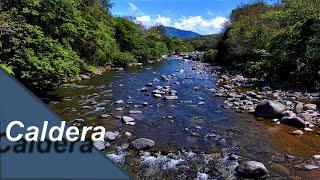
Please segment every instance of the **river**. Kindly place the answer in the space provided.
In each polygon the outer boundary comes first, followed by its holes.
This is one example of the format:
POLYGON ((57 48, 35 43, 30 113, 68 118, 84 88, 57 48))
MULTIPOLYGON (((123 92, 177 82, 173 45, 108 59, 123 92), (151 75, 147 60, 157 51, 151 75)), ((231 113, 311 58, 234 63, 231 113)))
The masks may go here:
POLYGON ((291 127, 258 120, 248 113, 238 113, 233 110, 223 108, 223 99, 214 96, 210 89, 217 87, 216 82, 211 76, 212 68, 204 63, 176 59, 172 59, 160 63, 141 67, 134 67, 124 71, 109 71, 100 76, 96 76, 87 81, 82 81, 77 87, 61 88, 51 93, 55 99, 49 103, 50 107, 67 121, 71 121, 75 119, 85 119, 85 124, 105 126, 107 130, 120 132, 117 139, 108 143, 112 145, 102 152, 116 161, 130 176, 138 179, 142 178, 169 179, 191 179, 197 177, 209 177, 213 179, 230 179, 234 178, 232 171, 238 162, 246 160, 260 161, 268 168, 271 179, 286 179, 290 178, 305 179, 318 179, 320 170, 305 171, 303 167, 315 154, 319 154, 320 146, 319 138, 313 133, 298 137, 287 133, 293 130, 291 127), (146 152, 138 152, 126 147, 128 142, 141 137, 155 140, 155 146, 146 152), (158 86, 168 86, 177 91, 178 100, 167 100, 152 97, 151 93, 158 86), (132 126, 126 125, 116 117, 127 115, 135 119, 136 124, 132 126), (148 83, 153 83, 147 92, 141 92, 137 90, 143 87, 148 83), (129 114, 129 110, 140 110, 142 114, 129 114), (161 80, 161 75, 168 76, 168 81, 161 80), (116 104, 116 100, 123 100, 125 104, 116 104), (106 118, 101 118, 100 114, 111 114, 106 118), (124 132, 130 132, 132 137, 125 136, 124 132), (142 102, 147 102, 149 106, 143 106, 142 102))

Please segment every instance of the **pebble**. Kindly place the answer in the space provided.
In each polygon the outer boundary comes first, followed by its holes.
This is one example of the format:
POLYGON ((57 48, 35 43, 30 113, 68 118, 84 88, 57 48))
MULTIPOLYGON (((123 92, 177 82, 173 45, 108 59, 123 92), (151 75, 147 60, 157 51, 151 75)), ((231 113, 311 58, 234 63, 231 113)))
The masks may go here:
POLYGON ((306 165, 305 168, 307 170, 314 170, 320 168, 318 166, 312 165, 306 165))
POLYGON ((143 111, 135 110, 131 110, 130 109, 129 114, 141 114, 142 112, 143 111))
POLYGON ((304 134, 303 131, 299 130, 296 130, 292 132, 292 134, 297 135, 303 135, 304 134))
POLYGON ((125 102, 122 100, 118 100, 114 103, 119 104, 123 104, 125 102))

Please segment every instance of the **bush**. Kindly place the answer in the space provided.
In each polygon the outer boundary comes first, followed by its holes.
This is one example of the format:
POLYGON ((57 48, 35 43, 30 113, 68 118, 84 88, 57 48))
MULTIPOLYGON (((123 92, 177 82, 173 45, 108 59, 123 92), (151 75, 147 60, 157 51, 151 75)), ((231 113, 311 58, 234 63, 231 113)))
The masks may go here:
POLYGON ((137 62, 135 58, 131 53, 127 52, 119 52, 115 53, 113 58, 112 65, 116 67, 127 67, 128 65, 128 64, 137 62))
POLYGON ((16 40, 17 45, 19 48, 15 50, 15 54, 10 60, 10 66, 12 66, 12 70, 16 77, 24 83, 28 87, 32 89, 43 90, 49 90, 61 83, 63 79, 72 77, 78 74, 80 70, 81 61, 77 54, 69 47, 65 47, 56 41, 50 38, 51 37, 46 37, 40 28, 29 25, 26 25, 25 30, 25 35, 23 39, 16 40))
POLYGON ((209 62, 213 63, 216 55, 217 54, 217 50, 215 49, 209 49, 209 50, 205 52, 203 58, 205 62, 209 62))

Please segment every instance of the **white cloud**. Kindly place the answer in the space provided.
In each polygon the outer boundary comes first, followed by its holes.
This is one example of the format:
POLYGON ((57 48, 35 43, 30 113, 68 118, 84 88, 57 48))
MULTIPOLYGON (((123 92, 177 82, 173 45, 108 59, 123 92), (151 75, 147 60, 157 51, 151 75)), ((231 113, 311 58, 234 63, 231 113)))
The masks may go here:
POLYGON ((147 27, 150 27, 156 24, 161 24, 165 26, 171 26, 179 29, 197 32, 197 33, 202 34, 212 34, 219 33, 227 22, 228 22, 228 19, 224 17, 217 17, 209 19, 204 19, 204 18, 200 16, 196 16, 184 17, 180 19, 171 19, 170 17, 166 17, 159 15, 158 14, 156 18, 153 18, 147 15, 143 15, 143 16, 136 17, 136 22, 141 24, 147 27))
POLYGON ((129 3, 129 7, 130 5, 131 12, 135 12, 139 10, 139 8, 134 4, 130 2, 129 3))
POLYGON ((171 22, 171 19, 169 17, 165 17, 158 15, 157 14, 157 19, 155 20, 156 24, 160 24, 165 26, 169 26, 171 22))
POLYGON ((144 15, 142 16, 136 17, 136 22, 143 25, 148 27, 152 25, 152 18, 150 16, 144 15))
POLYGON ((212 19, 204 19, 203 17, 199 16, 193 16, 189 17, 185 17, 181 19, 174 23, 174 27, 179 29, 188 30, 200 33, 201 34, 212 34, 220 32, 224 26, 228 21, 228 19, 223 17, 216 17, 212 19))

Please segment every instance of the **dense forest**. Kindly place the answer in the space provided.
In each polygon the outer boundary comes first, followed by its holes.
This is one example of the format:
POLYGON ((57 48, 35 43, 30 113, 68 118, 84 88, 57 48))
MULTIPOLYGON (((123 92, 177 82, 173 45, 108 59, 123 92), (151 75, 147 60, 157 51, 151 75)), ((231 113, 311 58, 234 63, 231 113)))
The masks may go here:
POLYGON ((89 71, 93 69, 97 66, 126 66, 130 63, 139 62, 143 63, 152 60, 158 59, 163 55, 179 51, 191 51, 193 47, 177 38, 169 38, 164 30, 164 27, 159 26, 148 29, 128 19, 112 16, 109 11, 112 5, 108 0, 12 0, 0 2, 0 66, 13 75, 29 88, 37 91, 49 90, 65 81, 73 78, 83 72, 89 71))
POLYGON ((204 58, 208 61, 235 68, 253 77, 257 77, 268 82, 285 87, 305 88, 315 90, 320 88, 320 0, 284 0, 276 4, 268 5, 260 1, 252 4, 244 5, 232 11, 229 22, 220 40, 206 52, 204 58))

